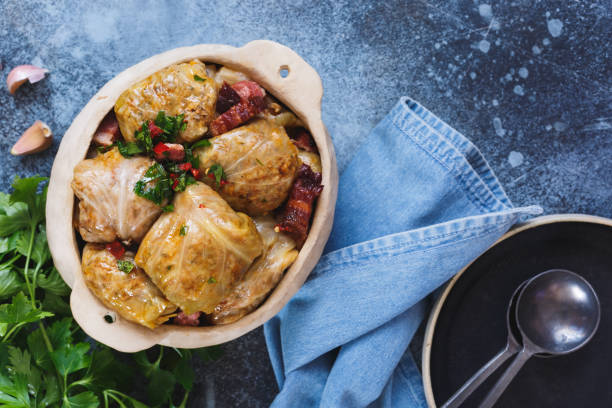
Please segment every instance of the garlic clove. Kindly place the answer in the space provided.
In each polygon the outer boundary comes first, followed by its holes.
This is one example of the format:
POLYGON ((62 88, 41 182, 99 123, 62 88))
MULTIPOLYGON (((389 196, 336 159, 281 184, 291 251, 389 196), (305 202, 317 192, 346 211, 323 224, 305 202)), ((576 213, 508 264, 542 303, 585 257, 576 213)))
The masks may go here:
POLYGON ((10 151, 12 155, 26 155, 40 152, 47 149, 51 146, 53 136, 50 128, 44 123, 38 120, 34 124, 25 131, 10 151))
POLYGON ((30 83, 34 83, 42 80, 49 71, 46 69, 31 65, 21 65, 16 67, 11 70, 7 77, 7 85, 10 93, 14 94, 17 89, 26 81, 29 81, 30 83))

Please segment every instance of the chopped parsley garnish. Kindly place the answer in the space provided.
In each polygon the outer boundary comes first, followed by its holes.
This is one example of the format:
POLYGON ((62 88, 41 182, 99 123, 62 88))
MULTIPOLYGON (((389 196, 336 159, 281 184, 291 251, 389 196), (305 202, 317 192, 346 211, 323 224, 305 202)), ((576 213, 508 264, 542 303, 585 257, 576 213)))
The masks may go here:
POLYGON ((210 277, 207 282, 210 284, 218 282, 217 281, 214 277, 210 277))
POLYGON ((257 159, 255 159, 258 164, 262 166, 263 166, 263 164, 260 160, 256 158, 257 159))
POLYGON ((127 142, 117 141, 116 144, 121 155, 125 157, 131 157, 134 155, 139 154, 144 152, 144 151, 137 143, 131 142, 127 142))
POLYGON ((184 191, 187 186, 191 185, 196 183, 196 179, 192 176, 185 172, 182 172, 175 180, 172 186, 172 190, 176 192, 180 192, 184 191))
POLYGON ((125 260, 118 260, 117 263, 119 270, 127 274, 129 274, 133 270, 135 266, 132 262, 125 260))
POLYGON ((207 173, 208 177, 214 179, 218 187, 219 186, 227 183, 226 179, 226 175, 221 165, 219 164, 214 164, 208 169, 207 173))
POLYGON ((164 132, 161 136, 162 141, 167 142, 174 142, 180 131, 184 131, 188 123, 184 121, 184 114, 180 114, 176 116, 167 116, 164 111, 159 111, 154 123, 158 127, 164 132))
POLYGON ((167 205, 163 207, 162 208, 163 212, 170 212, 174 211, 174 206, 172 204, 168 204, 170 205, 167 205))
POLYGON ((202 139, 198 141, 191 145, 191 149, 194 149, 202 147, 207 147, 211 146, 211 142, 207 139, 202 139))
POLYGON ((201 77, 196 74, 194 74, 194 80, 201 82, 205 82, 206 80, 206 79, 201 77))
POLYGON ((181 236, 185 236, 186 235, 188 230, 188 226, 184 225, 182 226, 181 227, 179 233, 181 236))
POLYGON ((160 206, 165 199, 171 199, 173 195, 172 190, 172 182, 168 174, 164 168, 160 163, 154 163, 145 173, 143 177, 136 184, 133 191, 139 196, 147 199, 160 206))

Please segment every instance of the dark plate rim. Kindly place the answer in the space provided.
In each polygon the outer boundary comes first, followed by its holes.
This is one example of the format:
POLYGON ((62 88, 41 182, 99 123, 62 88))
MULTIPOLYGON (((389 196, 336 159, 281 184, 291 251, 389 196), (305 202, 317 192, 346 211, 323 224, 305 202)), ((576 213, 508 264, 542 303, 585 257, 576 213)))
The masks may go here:
MULTIPOLYGON (((429 316, 425 332, 423 348, 422 349, 422 377, 424 389, 428 407, 432 408, 436 408, 436 406, 431 382, 430 359, 436 323, 443 305, 455 284, 462 275, 479 257, 478 257, 462 269, 450 280, 437 300, 429 316)), ((486 253, 503 241, 525 230, 544 225, 562 222, 580 222, 603 225, 612 227, 612 219, 598 216, 583 214, 555 214, 551 215, 540 216, 516 225, 493 244, 484 252, 486 253)))

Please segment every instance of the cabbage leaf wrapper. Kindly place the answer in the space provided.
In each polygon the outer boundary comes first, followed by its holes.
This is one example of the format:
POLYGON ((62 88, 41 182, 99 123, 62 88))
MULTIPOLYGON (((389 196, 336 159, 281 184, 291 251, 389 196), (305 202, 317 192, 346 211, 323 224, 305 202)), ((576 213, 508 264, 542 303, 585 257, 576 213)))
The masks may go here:
POLYGON ((264 252, 250 267, 242 280, 229 295, 216 306, 212 314, 207 317, 212 324, 227 324, 235 322, 259 306, 276 286, 283 276, 284 272, 295 260, 298 254, 295 242, 287 235, 281 232, 274 232, 276 221, 271 215, 253 218, 264 244, 264 252))
POLYGON ((86 242, 109 242, 119 239, 127 243, 139 242, 162 211, 158 205, 144 198, 137 196, 134 192, 134 187, 151 165, 155 163, 152 159, 144 157, 123 158, 116 147, 109 151, 94 158, 84 160, 75 166, 73 180, 71 185, 75 194, 79 199, 77 222, 80 234, 86 242))
POLYGON ((211 313, 216 305, 231 292, 234 287, 242 278, 254 259, 263 252, 262 240, 251 218, 245 214, 235 212, 217 193, 204 183, 198 182, 175 196, 173 212, 163 214, 155 223, 144 238, 135 257, 136 264, 144 270, 154 283, 170 301, 179 306, 186 315, 198 312, 211 313))
POLYGON ((134 267, 127 273, 119 269, 118 262, 133 263, 133 257, 127 252, 119 261, 101 244, 88 244, 84 247, 82 259, 82 272, 86 285, 105 306, 115 311, 125 319, 138 323, 148 328, 153 329, 162 324, 175 315, 177 307, 167 300, 141 269, 134 267))
POLYGON ((205 182, 217 189, 219 193, 235 210, 244 212, 252 216, 261 215, 277 208, 285 201, 295 178, 299 163, 297 150, 283 127, 266 120, 259 119, 210 139, 211 146, 196 149, 194 153, 199 158, 200 168, 205 171, 215 164, 221 165, 226 175, 227 184, 219 185, 213 180, 206 178, 205 182))
POLYGON ((174 116, 185 114, 184 119, 187 123, 186 128, 179 135, 179 141, 192 142, 201 138, 208 130, 208 126, 214 118, 217 95, 217 86, 214 80, 208 77, 205 64, 197 60, 172 65, 153 74, 124 91, 117 100, 114 110, 123 136, 127 141, 135 142, 134 133, 141 127, 144 122, 155 119, 159 111, 164 111, 167 115, 174 116))

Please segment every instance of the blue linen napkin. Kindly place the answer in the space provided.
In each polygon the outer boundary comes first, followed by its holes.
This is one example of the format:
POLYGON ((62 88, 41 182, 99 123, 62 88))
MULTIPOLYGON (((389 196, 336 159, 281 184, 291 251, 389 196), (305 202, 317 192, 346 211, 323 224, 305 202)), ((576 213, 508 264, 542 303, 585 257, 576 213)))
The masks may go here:
POLYGON ((420 374, 407 347, 426 313, 424 298, 488 248, 522 216, 542 212, 538 206, 514 208, 486 161, 476 147, 463 136, 411 99, 404 97, 372 132, 341 176, 334 226, 325 253, 305 284, 280 313, 265 325, 264 331, 272 364, 280 390, 272 407, 426 407, 420 374))

